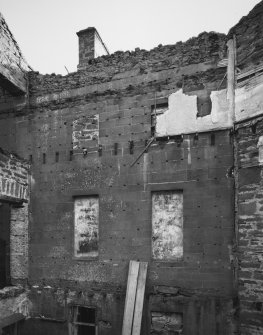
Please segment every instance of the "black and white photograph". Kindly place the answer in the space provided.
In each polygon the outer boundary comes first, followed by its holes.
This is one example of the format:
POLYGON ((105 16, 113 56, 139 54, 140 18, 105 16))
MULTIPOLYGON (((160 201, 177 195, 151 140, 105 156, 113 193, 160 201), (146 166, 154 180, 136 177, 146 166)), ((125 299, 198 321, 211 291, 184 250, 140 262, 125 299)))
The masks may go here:
POLYGON ((263 0, 45 0, 0 0, 0 335, 263 335, 263 0))

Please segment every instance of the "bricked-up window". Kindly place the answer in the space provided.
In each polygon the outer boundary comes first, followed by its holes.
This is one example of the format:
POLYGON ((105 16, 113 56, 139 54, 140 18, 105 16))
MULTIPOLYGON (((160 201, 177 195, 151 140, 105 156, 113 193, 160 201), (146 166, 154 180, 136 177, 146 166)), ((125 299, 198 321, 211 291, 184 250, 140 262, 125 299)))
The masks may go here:
POLYGON ((0 288, 10 285, 11 278, 10 277, 10 205, 6 203, 0 203, 0 288))
POLYGON ((69 330, 69 335, 97 335, 96 309, 95 308, 80 306, 73 306, 71 309, 70 323, 69 330))
POLYGON ((75 198, 74 209, 75 216, 74 229, 74 256, 79 258, 84 257, 97 257, 98 255, 99 221, 99 200, 98 196, 87 196, 83 197, 79 197, 75 198))
POLYGON ((152 255, 155 260, 178 260, 182 258, 183 254, 183 191, 159 191, 152 193, 152 255))

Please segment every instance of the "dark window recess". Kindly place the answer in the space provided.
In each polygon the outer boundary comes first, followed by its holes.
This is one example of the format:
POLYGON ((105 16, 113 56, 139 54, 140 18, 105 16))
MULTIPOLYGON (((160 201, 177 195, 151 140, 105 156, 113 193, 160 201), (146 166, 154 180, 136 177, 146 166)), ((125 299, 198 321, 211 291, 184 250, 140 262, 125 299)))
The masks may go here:
POLYGON ((72 161, 73 159, 73 150, 70 150, 69 155, 69 160, 72 161))
POLYGON ((161 103, 154 105, 151 106, 151 135, 154 136, 155 134, 156 128, 157 116, 165 113, 168 109, 168 100, 167 102, 161 103))
POLYGON ((59 152, 56 152, 55 155, 55 162, 59 162, 59 152))
POLYGON ((203 117, 211 114, 212 106, 212 102, 210 96, 211 93, 209 92, 204 92, 202 95, 198 96, 197 97, 197 117, 203 117))
POLYGON ((3 328, 2 331, 2 333, 0 334, 5 335, 17 335, 18 333, 18 326, 16 322, 15 324, 13 324, 3 328))
POLYGON ((213 132, 211 135, 210 142, 211 146, 214 146, 215 144, 215 135, 213 132))
POLYGON ((46 155, 47 154, 43 153, 42 160, 43 164, 46 164, 46 155))
POLYGON ((6 203, 0 203, 0 288, 10 285, 11 281, 10 274, 10 205, 6 203))
POLYGON ((96 309, 95 308, 79 306, 73 306, 71 311, 72 313, 72 320, 70 329, 71 329, 70 335, 97 335, 96 311, 96 309))

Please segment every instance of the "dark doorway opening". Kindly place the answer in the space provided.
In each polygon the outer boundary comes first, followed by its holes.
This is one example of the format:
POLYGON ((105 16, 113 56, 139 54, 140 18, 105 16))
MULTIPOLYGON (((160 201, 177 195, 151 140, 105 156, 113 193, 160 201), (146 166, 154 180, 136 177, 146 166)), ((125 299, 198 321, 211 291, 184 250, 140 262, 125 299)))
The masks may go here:
POLYGON ((11 285, 10 266, 10 215, 11 209, 10 211, 10 206, 8 203, 0 202, 0 289, 6 286, 11 285))

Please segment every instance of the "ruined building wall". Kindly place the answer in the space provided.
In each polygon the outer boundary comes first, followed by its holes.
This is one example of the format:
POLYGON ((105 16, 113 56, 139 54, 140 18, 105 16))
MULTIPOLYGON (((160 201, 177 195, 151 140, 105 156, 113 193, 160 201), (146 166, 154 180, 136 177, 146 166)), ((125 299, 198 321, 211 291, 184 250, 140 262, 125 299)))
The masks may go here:
POLYGON ((239 287, 240 309, 241 334, 259 334, 263 332, 262 321, 262 258, 262 169, 260 159, 260 147, 258 147, 259 139, 262 134, 262 116, 250 122, 244 122, 236 126, 237 174, 236 192, 237 202, 238 245, 239 259, 239 287))
POLYGON ((16 142, 15 137, 17 125, 13 116, 26 106, 27 102, 26 96, 27 90, 27 71, 31 69, 27 64, 19 48, 2 15, 0 13, 0 47, 1 51, 0 60, 0 118, 6 119, 5 123, 1 123, 0 131, 1 135, 0 164, 0 273, 0 331, 2 334, 2 328, 29 315, 29 301, 27 297, 27 290, 26 286, 28 277, 28 252, 29 238, 28 234, 29 214, 29 173, 30 167, 28 161, 20 158, 16 155, 16 142))
POLYGON ((262 315, 262 261, 261 257, 263 249, 262 244, 262 150, 261 141, 263 133, 262 127, 263 101, 262 49, 263 29, 263 3, 262 1, 230 31, 236 35, 237 55, 237 72, 235 96, 236 121, 235 126, 235 143, 236 209, 237 248, 239 261, 238 284, 240 307, 240 334, 261 334, 263 330, 262 315))
MULTIPOLYGON (((168 137, 155 141, 137 163, 131 167, 135 159, 143 150, 156 129, 156 125, 152 122, 154 105, 166 105, 169 96, 182 89, 186 96, 196 95, 200 98, 209 96, 208 91, 226 88, 226 82, 221 83, 226 69, 217 67, 218 61, 226 56, 225 35, 205 33, 184 43, 157 48, 149 52, 141 50, 131 53, 119 53, 95 59, 86 70, 65 76, 44 76, 33 72, 29 74, 30 99, 26 107, 14 115, 2 115, 0 123, 4 128, 10 144, 15 141, 18 154, 32 161, 31 209, 32 213, 30 224, 29 277, 31 307, 31 318, 24 326, 24 333, 31 334, 37 328, 38 332, 66 334, 70 305, 86 305, 97 308, 97 323, 100 334, 117 334, 121 332, 129 259, 149 262, 147 281, 145 309, 143 319, 143 333, 165 333, 166 329, 183 320, 184 334, 233 334, 235 330, 235 293, 233 289, 232 247, 233 229, 233 181, 230 170, 233 163, 231 135, 228 127, 211 130, 198 134, 186 132, 181 136, 168 137), (160 219, 152 216, 156 208, 169 214, 168 207, 176 202, 180 204, 178 217, 178 250, 171 247, 169 241, 160 247, 158 243, 160 219), (88 220, 93 228, 89 231, 87 240, 81 235, 82 223, 81 215, 87 203, 92 205, 88 220), (10 117, 15 122, 16 132, 14 139, 7 134, 11 129, 10 117), (45 319, 40 328, 39 318, 45 319), (74 236, 78 239, 75 245, 74 236)), ((211 113, 209 108, 201 108, 199 99, 199 110, 202 115, 211 113)), ((163 230, 167 229, 167 221, 163 222, 163 230)), ((4 142, 4 137, 0 133, 0 143, 4 142)))
MULTIPOLYGON (((0 289, 0 326, 2 318, 10 317, 14 313, 18 313, 28 314, 28 301, 25 286, 28 276, 28 213, 29 183, 28 177, 29 169, 29 164, 13 155, 6 152, 1 149, 0 154, 0 210, 1 216, 0 229, 2 229, 4 223, 4 219, 8 220, 10 235, 9 257, 10 263, 10 275, 11 279, 8 284, 14 286, 6 287, 0 289), (10 207, 9 218, 4 218, 2 208, 7 203, 10 207)), ((1 253, 1 261, 3 260, 3 256, 1 253)), ((2 233, 0 238, 3 238, 2 233)))

